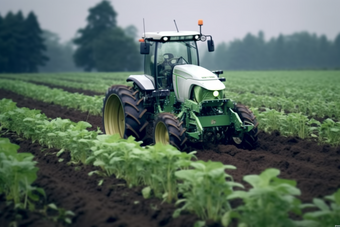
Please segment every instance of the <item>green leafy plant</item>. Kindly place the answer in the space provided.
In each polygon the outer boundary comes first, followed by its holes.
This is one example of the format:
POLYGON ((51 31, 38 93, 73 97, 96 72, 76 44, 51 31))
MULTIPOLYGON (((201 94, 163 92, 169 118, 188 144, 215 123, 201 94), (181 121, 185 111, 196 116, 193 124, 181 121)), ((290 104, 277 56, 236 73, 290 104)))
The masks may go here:
POLYGON ((165 201, 170 202, 177 199, 178 189, 177 178, 175 174, 177 170, 181 170, 189 168, 192 159, 196 157, 193 155, 197 152, 184 153, 179 151, 174 147, 170 145, 164 145, 160 143, 153 146, 148 147, 145 151, 147 155, 143 158, 144 162, 142 165, 143 167, 143 174, 142 178, 145 185, 149 185, 153 192, 157 197, 162 197, 165 201))
POLYGON ((319 141, 321 142, 328 143, 334 146, 339 146, 340 144, 340 122, 334 122, 332 119, 328 118, 321 124, 319 131, 319 141))
POLYGON ((191 211, 197 214, 199 218, 206 220, 211 219, 209 220, 218 221, 224 214, 232 209, 227 199, 233 192, 233 187, 244 187, 240 184, 233 181, 233 177, 225 172, 226 169, 236 169, 236 167, 229 165, 224 165, 219 162, 214 162, 210 161, 206 162, 200 160, 195 162, 191 162, 190 165, 193 169, 181 170, 175 172, 175 176, 179 179, 179 192, 183 194, 184 199, 179 199, 176 203, 177 205, 182 204, 183 206, 175 211, 173 216, 177 217, 181 211, 186 210, 191 211))
POLYGON ((334 194, 327 196, 326 195, 324 200, 318 198, 314 198, 313 200, 313 204, 307 204, 304 206, 317 208, 318 210, 310 212, 305 213, 303 216, 303 221, 298 222, 300 227, 301 226, 310 227, 327 226, 333 226, 340 223, 340 189, 338 189, 334 194))
POLYGON ((70 211, 71 210, 66 210, 63 208, 59 208, 53 203, 51 203, 46 206, 45 205, 45 209, 43 212, 44 214, 47 218, 52 220, 52 221, 64 224, 72 224, 72 217, 75 216, 74 212, 70 211), (48 214, 48 211, 49 209, 53 211, 56 211, 57 213, 56 215, 52 215, 48 214))
POLYGON ((11 144, 8 139, 0 138, 0 194, 4 192, 8 201, 13 201, 16 208, 20 208, 24 209, 29 208, 30 210, 34 210, 34 202, 39 200, 39 196, 45 196, 44 190, 40 188, 34 187, 31 184, 36 180, 37 176, 36 174, 38 169, 35 165, 37 163, 33 159, 33 155, 29 153, 17 153, 18 145, 11 144))
POLYGON ((228 196, 228 200, 238 199, 242 199, 243 204, 239 206, 225 215, 226 220, 224 220, 226 224, 229 223, 232 218, 237 218, 240 226, 254 227, 259 226, 275 227, 278 226, 295 226, 295 222, 289 218, 289 212, 293 212, 300 215, 300 201, 295 197, 300 195, 300 190, 296 186, 296 182, 292 180, 281 179, 277 177, 281 172, 277 169, 270 168, 265 170, 259 175, 248 175, 243 177, 243 180, 251 185, 253 187, 248 191, 235 191, 228 196))

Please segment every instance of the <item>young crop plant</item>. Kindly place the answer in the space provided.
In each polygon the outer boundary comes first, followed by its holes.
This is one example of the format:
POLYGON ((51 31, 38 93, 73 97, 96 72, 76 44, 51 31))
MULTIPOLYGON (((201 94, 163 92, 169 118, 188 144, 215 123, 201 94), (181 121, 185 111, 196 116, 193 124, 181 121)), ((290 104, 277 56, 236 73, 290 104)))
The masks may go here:
POLYGON ((177 205, 184 203, 182 207, 177 209, 172 216, 177 217, 184 209, 195 213, 200 219, 207 220, 219 221, 224 214, 231 211, 231 207, 228 200, 227 201, 228 196, 233 195, 233 188, 238 187, 243 188, 242 184, 234 182, 232 176, 225 172, 226 169, 236 169, 236 167, 229 165, 224 165, 219 162, 214 162, 210 161, 206 162, 200 160, 190 163, 191 169, 176 171, 175 175, 180 182, 178 186, 179 188, 179 192, 183 194, 184 199, 179 199, 176 203, 177 205))
POLYGON ((32 186, 32 183, 36 180, 37 176, 37 172, 38 168, 34 166, 37 162, 33 161, 34 156, 29 153, 17 153, 19 146, 14 144, 10 143, 9 139, 5 138, 0 138, 0 194, 4 193, 6 195, 6 199, 14 202, 14 208, 27 209, 34 210, 35 208, 34 202, 38 201, 41 195, 45 197, 45 193, 43 189, 36 187, 32 186))
POLYGON ((66 210, 63 208, 59 208, 53 203, 51 203, 44 207, 43 214, 49 219, 50 219, 55 222, 58 223, 69 225, 72 224, 72 217, 75 216, 74 212, 70 211, 71 210, 66 210), (54 211, 58 214, 53 216, 48 214, 49 209, 50 210, 54 211))
POLYGON ((280 130, 280 121, 281 123, 283 116, 284 118, 283 113, 272 109, 266 108, 264 112, 259 112, 258 109, 253 108, 251 109, 257 117, 261 124, 258 126, 266 132, 271 132, 275 130, 280 130))
POLYGON ((260 226, 274 227, 281 226, 296 226, 295 222, 289 218, 289 213, 293 212, 300 215, 300 201, 295 197, 301 195, 300 190, 296 186, 296 182, 292 180, 281 179, 277 177, 281 172, 277 169, 270 168, 265 170, 259 175, 248 175, 243 177, 243 180, 251 185, 253 187, 248 191, 235 191, 228 196, 228 200, 242 199, 243 204, 230 211, 226 216, 225 224, 229 223, 232 217, 238 219, 239 226, 255 227, 260 226))
POLYGON ((340 122, 334 122, 332 119, 328 118, 322 123, 319 129, 319 141, 323 143, 328 143, 334 146, 339 146, 340 144, 340 122))
POLYGON ((117 178, 122 178, 126 180, 128 185, 131 186, 139 185, 140 180, 140 176, 139 174, 141 170, 138 160, 142 154, 137 154, 140 148, 140 143, 136 142, 133 137, 130 137, 126 140, 121 138, 117 133, 113 135, 98 135, 91 148, 92 152, 86 160, 85 164, 92 164, 101 168, 105 176, 110 176, 115 174, 117 178))
POLYGON ((326 195, 324 200, 316 198, 313 199, 313 204, 308 204, 309 206, 307 207, 313 207, 318 209, 318 210, 310 212, 305 213, 303 216, 303 221, 298 222, 299 226, 308 227, 331 226, 335 226, 340 223, 340 189, 338 189, 334 194, 327 196, 326 195))
POLYGON ((165 145, 161 143, 158 143, 153 146, 150 146, 140 152, 146 152, 147 155, 143 157, 144 164, 143 175, 143 182, 145 185, 149 185, 150 188, 157 197, 162 197, 165 201, 170 202, 178 199, 178 180, 175 175, 176 171, 188 169, 192 161, 191 160, 197 157, 194 156, 195 152, 196 151, 188 153, 181 152, 174 147, 169 145, 165 145))

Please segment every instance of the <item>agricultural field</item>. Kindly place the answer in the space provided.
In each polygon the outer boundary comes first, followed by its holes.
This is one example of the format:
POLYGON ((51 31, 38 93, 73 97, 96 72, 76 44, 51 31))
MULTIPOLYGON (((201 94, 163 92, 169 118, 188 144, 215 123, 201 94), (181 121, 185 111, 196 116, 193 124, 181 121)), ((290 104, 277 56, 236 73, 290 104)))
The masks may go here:
MULTIPOLYGON (((260 129, 258 147, 253 150, 238 149, 234 145, 190 144, 190 150, 197 153, 179 153, 169 148, 153 147, 146 150, 137 143, 104 136, 101 116, 102 100, 108 87, 115 84, 129 85, 125 80, 131 73, 7 74, 0 74, 0 122, 1 136, 20 146, 18 153, 27 152, 33 154, 38 170, 33 186, 45 189, 46 202, 74 213, 71 226, 195 226, 204 226, 202 220, 206 220, 205 226, 228 226, 236 226, 241 223, 263 223, 253 226, 264 226, 272 221, 269 217, 282 221, 282 226, 293 226, 285 215, 274 217, 273 213, 287 209, 298 200, 303 204, 312 204, 304 214, 289 214, 293 221, 302 221, 300 225, 320 226, 331 219, 316 215, 317 209, 323 210, 325 215, 340 210, 340 130, 340 71, 259 71, 227 72, 221 75, 226 78, 226 96, 251 108, 258 120, 260 129), (191 181, 193 172, 188 172, 188 162, 194 155, 198 161, 189 165, 196 171, 212 168, 214 172, 202 182, 191 181), (164 171, 168 174, 155 177, 169 160, 159 158, 155 152, 167 157, 171 153, 173 160, 182 160, 171 171, 181 170, 174 174, 178 180, 169 177, 170 167, 164 171), (255 207, 254 198, 250 194, 254 189, 273 192, 263 203, 262 207, 255 207), (104 154, 109 148, 116 156, 109 161, 104 154), (226 207, 239 208, 232 212, 226 212, 226 207), (126 158, 129 149, 134 152, 130 159, 126 158), (257 211, 269 219, 260 220, 257 211), (212 205, 214 201, 225 210, 212 205), (285 188, 277 186, 285 181, 285 188), (242 207, 240 199, 247 205, 242 207), (316 222, 316 218, 325 222, 316 222), (331 209, 327 204, 333 204, 331 209), (176 205, 176 201, 183 202, 176 205)), ((17 221, 19 226, 55 226, 54 222, 40 213, 28 211, 21 213, 21 220, 17 221)), ((0 226, 8 226, 16 215, 11 206, 6 206, 6 199, 0 188, 0 226)), ((3 166, 0 159, 0 171, 3 166)))

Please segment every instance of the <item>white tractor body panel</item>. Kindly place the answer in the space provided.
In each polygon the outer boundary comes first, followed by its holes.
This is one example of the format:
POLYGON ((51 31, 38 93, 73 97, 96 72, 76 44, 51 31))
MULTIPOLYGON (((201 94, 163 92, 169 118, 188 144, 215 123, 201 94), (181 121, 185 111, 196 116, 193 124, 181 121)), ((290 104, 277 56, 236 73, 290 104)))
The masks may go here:
POLYGON ((213 91, 217 90, 225 90, 225 85, 218 79, 217 75, 206 69, 202 67, 195 65, 185 64, 187 65, 178 65, 174 67, 173 74, 173 84, 176 97, 179 102, 183 102, 187 99, 190 99, 190 95, 192 90, 194 86, 199 86, 205 89, 213 91))
POLYGON ((127 79, 128 82, 131 81, 136 83, 141 89, 146 90, 153 90, 155 89, 154 82, 154 78, 150 76, 144 75, 130 75, 127 79))

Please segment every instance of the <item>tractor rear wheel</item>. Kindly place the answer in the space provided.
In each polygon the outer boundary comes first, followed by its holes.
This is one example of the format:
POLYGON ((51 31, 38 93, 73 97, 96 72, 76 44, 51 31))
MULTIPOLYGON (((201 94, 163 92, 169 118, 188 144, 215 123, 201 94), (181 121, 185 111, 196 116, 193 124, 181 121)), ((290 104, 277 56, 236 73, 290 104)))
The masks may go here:
POLYGON ((257 146, 258 136, 258 123, 256 118, 252 112, 249 108, 243 105, 239 104, 237 104, 235 108, 235 111, 239 116, 242 122, 247 125, 252 124, 254 125, 254 128, 249 131, 237 136, 233 136, 232 138, 236 146, 240 148, 247 149, 253 149, 257 146))
POLYGON ((143 140, 146 134, 146 127, 148 123, 145 116, 146 109, 143 108, 142 99, 138 99, 138 90, 134 90, 130 87, 123 85, 114 85, 108 89, 108 90, 103 101, 103 119, 104 133, 111 135, 118 133, 121 138, 127 138, 131 136, 135 137, 137 141, 143 140))
POLYGON ((154 142, 157 143, 169 144, 177 148, 178 150, 183 151, 186 149, 186 145, 187 139, 185 133, 186 129, 182 127, 182 122, 179 122, 179 121, 173 114, 169 113, 160 113, 157 118, 154 125, 154 142))

